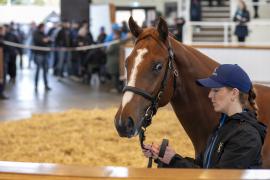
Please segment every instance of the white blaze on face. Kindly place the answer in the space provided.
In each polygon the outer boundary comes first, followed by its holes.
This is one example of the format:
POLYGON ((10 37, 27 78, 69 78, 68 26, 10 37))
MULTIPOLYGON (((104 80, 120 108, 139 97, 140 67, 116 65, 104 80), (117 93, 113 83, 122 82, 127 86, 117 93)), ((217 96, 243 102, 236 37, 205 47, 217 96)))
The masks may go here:
MULTIPOLYGON (((126 84, 129 86, 135 87, 135 84, 138 71, 138 67, 141 63, 143 60, 143 56, 149 51, 145 48, 141 49, 138 49, 137 52, 137 56, 135 58, 135 62, 133 68, 132 67, 130 78, 128 83, 126 84)), ((124 109, 124 108, 128 102, 130 102, 132 98, 134 93, 129 91, 126 91, 123 96, 122 103, 122 109, 124 109)))

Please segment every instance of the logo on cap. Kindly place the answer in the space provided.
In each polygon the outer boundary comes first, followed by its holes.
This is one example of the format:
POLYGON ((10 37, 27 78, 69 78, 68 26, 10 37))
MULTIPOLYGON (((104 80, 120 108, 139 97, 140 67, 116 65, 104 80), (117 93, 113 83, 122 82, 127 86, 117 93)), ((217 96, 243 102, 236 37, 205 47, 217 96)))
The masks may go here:
POLYGON ((217 71, 216 73, 217 68, 215 68, 213 73, 212 74, 212 75, 217 76, 217 71))

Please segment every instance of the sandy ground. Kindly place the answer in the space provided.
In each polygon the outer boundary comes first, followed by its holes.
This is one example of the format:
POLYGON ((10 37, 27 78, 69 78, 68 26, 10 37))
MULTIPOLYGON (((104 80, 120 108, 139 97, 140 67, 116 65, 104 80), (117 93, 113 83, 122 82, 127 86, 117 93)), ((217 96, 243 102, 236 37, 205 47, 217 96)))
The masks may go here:
MULTIPOLYGON (((119 137, 114 126, 114 116, 116 112, 116 108, 111 108, 107 109, 103 109, 81 110, 75 109, 60 113, 44 114, 37 114, 28 119, 17 121, 8 121, 0 123, 0 161, 42 162, 68 164, 75 164, 95 166, 118 166, 141 167, 145 167, 148 160, 143 155, 140 149, 138 137, 130 139, 119 137)), ((194 157, 194 150, 192 144, 175 115, 173 111, 166 109, 158 110, 156 117, 154 117, 152 125, 147 129, 146 136, 146 143, 155 142, 160 144, 163 138, 168 138, 171 146, 175 148, 178 153, 184 156, 194 157)))

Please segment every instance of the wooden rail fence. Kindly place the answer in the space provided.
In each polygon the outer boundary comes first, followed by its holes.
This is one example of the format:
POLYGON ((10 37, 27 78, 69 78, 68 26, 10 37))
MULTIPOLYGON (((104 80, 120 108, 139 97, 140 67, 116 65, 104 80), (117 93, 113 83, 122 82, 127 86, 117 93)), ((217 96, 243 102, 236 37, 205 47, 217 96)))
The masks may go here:
POLYGON ((93 180, 107 179, 108 180, 112 179, 117 180, 124 179, 157 180, 180 179, 217 179, 221 180, 244 179, 270 179, 270 170, 214 170, 192 169, 155 169, 137 168, 115 167, 110 166, 102 167, 95 167, 75 165, 66 165, 43 163, 36 163, 14 162, 0 161, 0 179, 11 180, 19 179, 22 180, 31 180, 35 179, 42 180, 62 180, 66 179, 71 180, 84 180, 88 179, 93 180))

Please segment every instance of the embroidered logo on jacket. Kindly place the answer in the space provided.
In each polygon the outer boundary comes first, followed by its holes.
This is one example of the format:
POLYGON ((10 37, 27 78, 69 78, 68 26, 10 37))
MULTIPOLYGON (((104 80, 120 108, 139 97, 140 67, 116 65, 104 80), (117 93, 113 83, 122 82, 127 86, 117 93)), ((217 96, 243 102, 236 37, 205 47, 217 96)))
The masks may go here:
POLYGON ((217 153, 220 153, 223 147, 224 143, 222 142, 220 142, 218 146, 217 153))

